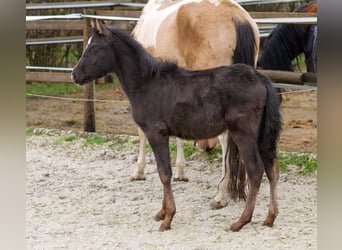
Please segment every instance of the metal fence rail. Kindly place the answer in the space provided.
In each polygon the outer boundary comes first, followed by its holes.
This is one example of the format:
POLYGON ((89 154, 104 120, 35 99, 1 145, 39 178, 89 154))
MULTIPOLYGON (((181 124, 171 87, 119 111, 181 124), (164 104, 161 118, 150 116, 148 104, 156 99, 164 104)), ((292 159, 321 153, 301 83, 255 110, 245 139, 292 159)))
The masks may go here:
MULTIPOLYGON (((129 7, 142 8, 147 4, 143 3, 129 3, 109 2, 100 1, 96 2, 80 2, 58 3, 53 3, 31 4, 27 4, 26 6, 26 10, 33 10, 56 9, 60 9, 81 8, 86 8, 109 7, 114 7, 118 6, 129 7)), ((301 0, 245 0, 237 0, 235 1, 241 5, 267 4, 284 3, 296 2, 298 2, 301 0)))

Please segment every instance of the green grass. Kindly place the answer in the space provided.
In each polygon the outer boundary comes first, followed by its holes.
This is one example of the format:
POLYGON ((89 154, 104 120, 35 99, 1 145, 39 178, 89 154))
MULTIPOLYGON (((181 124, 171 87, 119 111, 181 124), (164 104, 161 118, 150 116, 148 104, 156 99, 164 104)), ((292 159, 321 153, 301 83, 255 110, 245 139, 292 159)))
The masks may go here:
POLYGON ((26 128, 26 137, 30 137, 34 135, 34 128, 26 128))
MULTIPOLYGON (((100 145, 102 145, 108 141, 107 137, 105 136, 100 135, 96 133, 94 133, 87 135, 84 139, 83 146, 100 145)), ((59 136, 55 141, 55 144, 58 145, 62 144, 64 142, 72 142, 81 139, 81 136, 78 135, 74 133, 71 133, 71 134, 59 136)))
POLYGON ((289 172, 292 170, 303 175, 314 173, 317 169, 317 158, 315 154, 307 153, 286 153, 282 152, 278 154, 278 158, 279 166, 281 172, 289 172))
MULTIPOLYGON (((278 152, 278 159, 280 171, 284 173, 295 173, 303 175, 312 174, 316 172, 317 168, 317 155, 312 153, 278 152)), ((113 140, 104 135, 93 133, 83 136, 78 135, 75 133, 71 133, 67 135, 58 136, 55 142, 56 146, 64 142, 72 142, 80 139, 84 140, 82 146, 102 145, 108 142, 114 142, 115 150, 121 151, 129 147, 137 147, 139 140, 135 137, 133 138, 129 136, 119 136, 113 140)), ((193 159, 208 159, 211 163, 215 162, 220 164, 222 159, 221 150, 221 146, 218 144, 211 152, 202 152, 194 145, 193 141, 183 141, 183 145, 184 155, 186 160, 193 159)), ((170 153, 172 162, 175 162, 177 149, 175 140, 170 140, 170 153)), ((35 133, 33 128, 26 128, 26 136, 31 137, 35 133)), ((148 143, 146 152, 152 153, 152 149, 148 143)))
POLYGON ((90 134, 86 139, 84 143, 84 145, 101 145, 107 142, 108 140, 106 136, 98 135, 100 134, 92 133, 94 134, 90 134))
POLYGON ((59 145, 64 142, 71 142, 79 139, 80 137, 77 135, 72 133, 72 134, 61 136, 56 139, 55 142, 56 145, 59 145))
POLYGON ((48 95, 53 96, 60 95, 77 93, 81 93, 83 90, 83 88, 75 84, 67 83, 43 83, 31 82, 33 83, 26 84, 26 93, 28 94, 41 95, 48 95))
POLYGON ((300 69, 304 69, 306 66, 304 53, 302 53, 296 57, 292 62, 292 65, 296 68, 300 69))

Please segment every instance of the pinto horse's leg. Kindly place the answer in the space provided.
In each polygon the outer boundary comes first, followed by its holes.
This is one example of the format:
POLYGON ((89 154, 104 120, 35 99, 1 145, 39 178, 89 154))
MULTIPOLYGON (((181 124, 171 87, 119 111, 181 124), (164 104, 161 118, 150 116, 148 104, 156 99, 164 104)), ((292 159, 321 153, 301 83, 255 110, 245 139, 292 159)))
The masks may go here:
POLYGON ((169 147, 168 142, 169 144, 169 137, 154 133, 150 133, 147 137, 154 153, 156 159, 159 176, 161 181, 163 185, 163 196, 162 207, 155 217, 155 220, 159 221, 160 220, 164 220, 160 226, 159 231, 163 231, 171 229, 171 222, 176 211, 176 208, 172 189, 171 184, 172 171, 170 158, 169 147))
POLYGON ((229 195, 228 191, 229 173, 229 163, 227 160, 227 147, 228 135, 228 131, 225 132, 218 136, 219 141, 221 145, 222 153, 222 177, 218 185, 218 192, 210 204, 211 209, 220 209, 228 205, 228 199, 229 195))
POLYGON ((263 224, 263 225, 271 227, 273 226, 273 223, 278 214, 277 193, 277 185, 279 178, 279 171, 278 162, 276 158, 275 158, 272 166, 265 166, 266 174, 268 179, 270 183, 270 205, 268 215, 265 220, 263 224))
POLYGON ((185 160, 183 148, 183 140, 177 137, 176 139, 177 145, 177 149, 176 168, 176 173, 174 178, 172 179, 175 181, 184 181, 186 182, 190 180, 185 176, 184 170, 185 166, 185 160))
POLYGON ((139 141, 139 153, 136 168, 135 174, 131 177, 131 181, 140 180, 145 180, 146 178, 144 172, 144 171, 146 164, 146 137, 143 131, 138 127, 139 141))
POLYGON ((253 215, 256 199, 260 186, 262 178, 264 172, 264 168, 258 151, 257 140, 252 138, 258 138, 253 136, 248 136, 248 132, 247 134, 241 134, 238 136, 233 137, 235 142, 237 145, 243 161, 246 168, 248 177, 249 185, 249 189, 244 210, 238 221, 234 223, 230 226, 230 230, 235 231, 239 231, 243 226, 251 221, 253 215))

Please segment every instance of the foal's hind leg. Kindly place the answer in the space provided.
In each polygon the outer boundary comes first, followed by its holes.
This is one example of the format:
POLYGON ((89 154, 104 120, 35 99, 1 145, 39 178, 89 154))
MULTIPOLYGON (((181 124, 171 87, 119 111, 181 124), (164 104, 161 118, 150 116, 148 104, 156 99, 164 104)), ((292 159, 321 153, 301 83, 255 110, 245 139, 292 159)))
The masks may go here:
POLYGON ((279 171, 278 162, 276 158, 275 158, 272 166, 265 166, 266 174, 270 183, 270 205, 268 215, 265 220, 263 224, 264 225, 271 227, 273 226, 274 221, 278 214, 277 193, 277 185, 279 178, 279 171))
POLYGON ((243 226, 251 221, 253 215, 256 199, 260 186, 262 178, 264 171, 262 162, 259 154, 257 145, 256 141, 253 136, 241 135, 238 137, 234 137, 235 142, 238 147, 245 166, 247 171, 248 178, 249 184, 249 189, 244 210, 238 221, 234 223, 230 226, 230 230, 235 231, 239 231, 243 226))
POLYGON ((145 180, 146 178, 144 172, 144 171, 146 164, 146 137, 143 131, 138 127, 139 141, 139 152, 135 173, 132 177, 131 175, 131 181, 140 180, 145 180))

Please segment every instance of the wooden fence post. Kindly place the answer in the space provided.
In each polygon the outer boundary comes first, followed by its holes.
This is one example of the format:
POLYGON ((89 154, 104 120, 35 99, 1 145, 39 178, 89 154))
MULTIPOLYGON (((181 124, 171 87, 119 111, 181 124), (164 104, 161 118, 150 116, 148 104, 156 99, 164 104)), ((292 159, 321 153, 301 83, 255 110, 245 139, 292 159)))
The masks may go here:
MULTIPOLYGON (((93 100, 91 101, 85 101, 84 108, 84 131, 87 132, 96 132, 95 119, 95 100, 94 102, 95 96, 95 81, 93 81, 86 84, 85 85, 85 93, 84 98, 88 100, 93 100)), ((91 27, 89 18, 84 18, 83 21, 83 49, 85 49, 86 48, 89 37, 89 31, 91 27)), ((85 9, 82 13, 90 15, 95 13, 93 12, 95 11, 85 9)))

